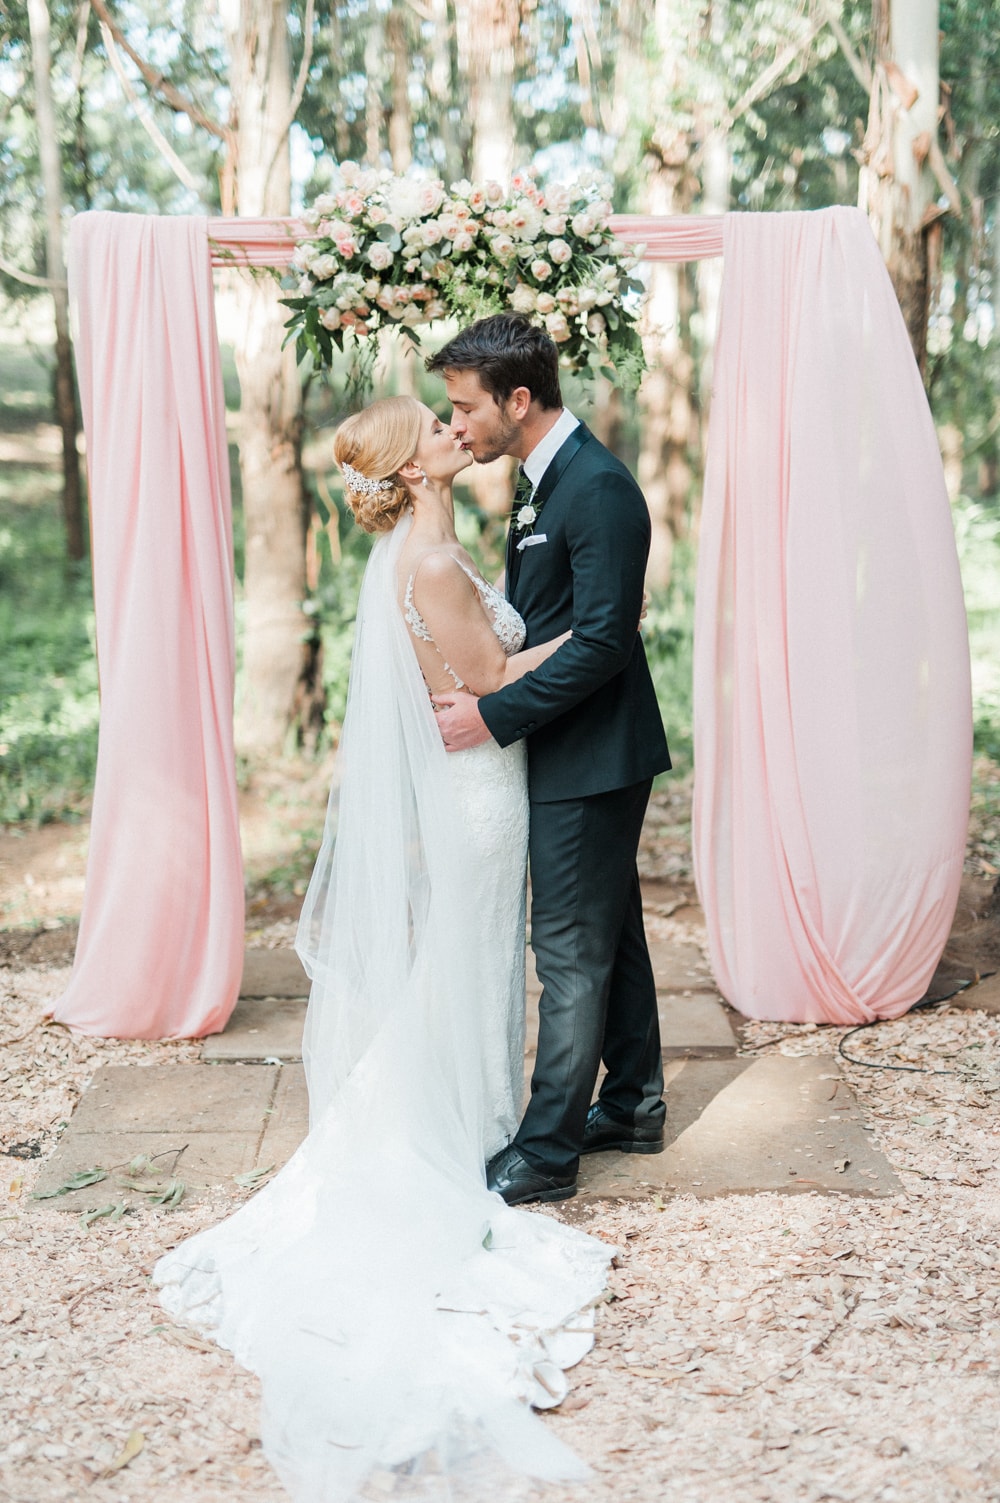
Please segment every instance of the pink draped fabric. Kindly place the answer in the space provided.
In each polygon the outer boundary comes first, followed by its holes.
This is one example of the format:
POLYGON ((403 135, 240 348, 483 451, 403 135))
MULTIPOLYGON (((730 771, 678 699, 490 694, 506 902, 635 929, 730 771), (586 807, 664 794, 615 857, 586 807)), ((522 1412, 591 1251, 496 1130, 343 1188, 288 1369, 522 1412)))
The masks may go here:
POLYGON ((101 709, 99 748, 85 895, 74 972, 54 1017, 77 1031, 104 1036, 163 1038, 199 1036, 222 1030, 239 994, 244 918, 232 724, 234 665, 231 516, 224 404, 205 221, 86 212, 71 225, 70 276, 77 323, 76 354, 87 442, 101 709))
POLYGON ((964 858, 971 761, 971 707, 967 629, 951 521, 933 425, 893 289, 864 215, 841 207, 813 213, 727 216, 724 277, 696 594, 694 853, 715 978, 729 1001, 748 1016, 845 1024, 899 1016, 923 995, 950 930, 964 858))
MULTIPOLYGON (((308 226, 296 219, 246 219, 215 217, 207 221, 213 265, 222 267, 226 265, 287 268, 299 239, 309 234, 308 226)), ((682 261, 722 256, 724 216, 705 216, 647 217, 619 215, 611 219, 613 231, 623 242, 643 245, 645 260, 682 261)))

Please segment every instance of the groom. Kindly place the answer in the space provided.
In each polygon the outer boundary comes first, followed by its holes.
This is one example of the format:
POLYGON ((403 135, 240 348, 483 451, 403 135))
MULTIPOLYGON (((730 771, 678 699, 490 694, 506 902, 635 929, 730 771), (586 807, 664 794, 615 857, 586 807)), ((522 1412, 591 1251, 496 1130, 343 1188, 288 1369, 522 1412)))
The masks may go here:
POLYGON ((520 314, 499 314, 465 328, 428 361, 428 369, 442 373, 453 409, 452 429, 480 464, 509 453, 522 462, 507 548, 506 595, 527 623, 527 647, 572 629, 572 635, 541 667, 481 700, 464 693, 435 695, 440 729, 449 752, 494 739, 502 746, 527 738, 530 810, 531 934, 541 985, 537 1055, 527 1112, 513 1141, 487 1164, 487 1184, 510 1204, 564 1199, 575 1194, 579 1154, 608 1149, 655 1154, 663 1145, 662 1067, 654 980, 644 933, 636 855, 653 776, 671 763, 639 631, 650 524, 644 497, 625 466, 561 405, 557 346, 520 314), (590 1103, 602 1057, 607 1071, 597 1103, 590 1103))

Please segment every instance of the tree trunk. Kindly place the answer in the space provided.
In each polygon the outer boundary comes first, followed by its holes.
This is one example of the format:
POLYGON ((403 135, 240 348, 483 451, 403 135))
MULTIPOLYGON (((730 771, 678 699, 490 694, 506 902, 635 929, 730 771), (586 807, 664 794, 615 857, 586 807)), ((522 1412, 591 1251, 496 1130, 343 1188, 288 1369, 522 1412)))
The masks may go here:
MULTIPOLYGON (((697 414, 693 396, 695 367, 690 345, 690 304, 687 266, 656 262, 651 270, 645 316, 646 330, 644 342, 649 367, 639 392, 641 432, 638 477, 650 509, 652 532, 647 577, 651 585, 664 587, 670 580, 674 542, 686 531, 693 484, 691 457, 696 446, 697 414)), ((649 185, 648 213, 669 215, 685 212, 678 199, 676 171, 661 167, 649 185)))
MULTIPOLYGON (((472 124, 471 160, 473 181, 480 183, 493 179, 506 185, 512 175, 514 146, 513 93, 516 43, 520 24, 520 0, 470 0, 456 7, 460 66, 466 82, 468 116, 472 124)), ((476 468, 466 476, 479 507, 495 515, 502 515, 511 503, 513 463, 504 457, 482 470, 476 468)))
POLYGON ((392 58, 392 92, 388 131, 390 156, 394 173, 404 173, 412 162, 412 116, 409 94, 409 50, 405 9, 398 3, 394 3, 386 21, 387 44, 392 58))
MULTIPOLYGON (((305 564, 308 509, 301 467, 302 398, 292 345, 282 350, 287 311, 279 304, 280 288, 271 276, 243 274, 239 283, 243 306, 235 357, 241 385, 239 445, 246 538, 243 694, 237 721, 240 746, 255 754, 280 753, 293 726, 300 742, 322 712, 322 694, 317 666, 318 648, 302 607, 306 591, 305 564)), ((241 0, 237 33, 232 39, 233 93, 237 133, 237 206, 241 216, 282 216, 290 213, 290 172, 288 126, 291 92, 286 0, 241 0)))
POLYGON ((448 184, 463 176, 467 169, 457 126, 456 113, 460 114, 458 92, 458 68, 456 44, 456 25, 454 11, 448 0, 429 0, 429 9, 432 17, 431 54, 428 85, 429 91, 437 106, 437 119, 439 134, 444 150, 443 179, 448 184))
POLYGON ((34 80, 36 124, 45 204, 47 277, 53 284, 56 338, 55 353, 55 406, 62 439, 63 512, 68 558, 79 561, 85 556, 85 544, 79 462, 77 450, 78 419, 69 328, 68 297, 62 242, 62 191, 60 150, 51 87, 50 19, 46 0, 27 0, 34 80))
POLYGON ((859 204, 868 214, 888 268, 903 313, 918 364, 924 370, 929 294, 926 228, 934 217, 935 179, 927 164, 928 154, 937 147, 939 89, 938 68, 938 0, 872 0, 875 65, 859 187, 859 204))
POLYGON ((469 118, 473 122, 472 173, 476 183, 491 179, 504 183, 509 181, 514 165, 514 141, 513 98, 515 50, 520 25, 520 0, 467 0, 467 4, 457 7, 459 22, 459 46, 468 83, 469 118))
POLYGON ((370 0, 364 58, 366 85, 365 121, 366 144, 365 153, 368 164, 376 169, 380 166, 383 115, 382 94, 382 63, 385 41, 384 27, 377 0, 370 0))

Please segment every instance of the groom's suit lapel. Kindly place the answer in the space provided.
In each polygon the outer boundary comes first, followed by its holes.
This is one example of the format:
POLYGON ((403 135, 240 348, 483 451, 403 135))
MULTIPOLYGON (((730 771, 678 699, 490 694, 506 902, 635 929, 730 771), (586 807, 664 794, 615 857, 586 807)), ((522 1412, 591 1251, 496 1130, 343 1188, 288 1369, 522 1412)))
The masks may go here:
MULTIPOLYGON (((584 424, 580 423, 567 437, 548 465, 534 495, 532 504, 539 511, 559 483, 572 460, 583 445, 592 439, 593 435, 584 424)), ((518 551, 515 529, 512 523, 508 533, 506 555, 507 597, 513 602, 512 591, 516 586, 524 550, 518 551)), ((539 517, 535 530, 544 531, 544 515, 539 517)))

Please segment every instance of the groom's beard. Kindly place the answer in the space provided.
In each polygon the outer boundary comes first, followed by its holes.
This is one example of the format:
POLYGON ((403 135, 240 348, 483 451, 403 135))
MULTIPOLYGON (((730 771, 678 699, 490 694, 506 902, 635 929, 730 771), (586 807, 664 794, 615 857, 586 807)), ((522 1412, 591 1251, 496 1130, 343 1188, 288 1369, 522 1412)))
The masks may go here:
POLYGON ((519 425, 498 411, 496 424, 491 431, 467 446, 477 464, 487 464, 511 452, 511 446, 516 440, 519 434, 519 425))

